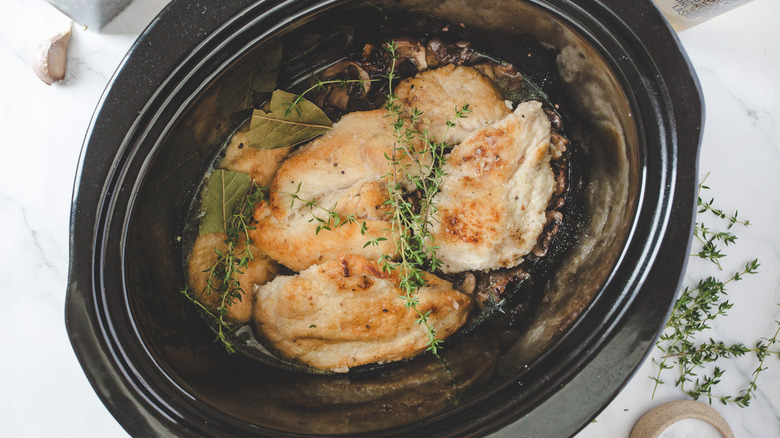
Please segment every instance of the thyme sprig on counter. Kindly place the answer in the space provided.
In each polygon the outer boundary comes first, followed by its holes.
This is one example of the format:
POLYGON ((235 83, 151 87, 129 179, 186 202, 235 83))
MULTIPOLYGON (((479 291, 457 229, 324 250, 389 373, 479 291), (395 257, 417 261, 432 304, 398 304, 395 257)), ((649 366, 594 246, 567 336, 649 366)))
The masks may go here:
POLYGON ((254 227, 251 223, 253 213, 258 204, 266 199, 265 188, 258 187, 253 184, 239 206, 226 220, 225 241, 226 247, 224 251, 214 248, 217 258, 214 264, 203 272, 208 273, 205 287, 202 291, 202 295, 207 296, 214 294, 219 296, 218 304, 214 312, 202 303, 190 293, 188 286, 181 291, 188 299, 194 303, 206 314, 215 321, 217 333, 215 341, 221 342, 228 353, 235 353, 235 348, 229 336, 233 329, 228 319, 229 309, 231 305, 242 300, 243 290, 238 279, 238 275, 242 274, 254 257, 249 247, 251 243, 249 233, 254 227))
MULTIPOLYGON (((706 398, 711 405, 713 399, 725 404, 732 403, 745 408, 754 397, 758 377, 763 370, 766 357, 771 354, 780 354, 769 349, 777 342, 780 331, 780 321, 776 321, 777 329, 772 337, 760 339, 752 349, 741 343, 729 344, 711 339, 701 342, 696 339, 716 321, 726 317, 733 305, 727 298, 727 287, 730 283, 739 281, 748 275, 756 274, 760 265, 757 258, 746 263, 744 267, 723 280, 713 276, 699 280, 696 285, 685 287, 675 304, 665 329, 656 345, 663 354, 659 361, 655 361, 658 366, 658 373, 651 378, 654 382, 653 397, 659 384, 665 384, 661 374, 668 370, 677 369, 677 377, 673 383, 693 399, 706 398), (719 394, 717 388, 726 371, 717 365, 723 361, 744 356, 749 353, 755 353, 760 362, 752 374, 752 381, 736 395, 719 394), (713 367, 709 374, 705 370, 709 365, 713 367)), ((736 242, 737 236, 730 231, 734 225, 749 226, 749 221, 738 219, 737 213, 729 215, 714 207, 714 199, 704 201, 700 192, 710 189, 703 182, 699 184, 698 211, 700 215, 708 213, 727 222, 725 231, 714 232, 704 224, 701 218, 697 221, 694 231, 694 236, 701 246, 701 251, 691 255, 715 264, 720 272, 722 268, 720 261, 725 255, 719 247, 721 243, 726 246, 736 242)))
POLYGON ((699 187, 699 193, 697 201, 699 207, 698 214, 710 213, 716 217, 727 221, 727 226, 726 231, 714 232, 703 223, 696 223, 694 230, 694 236, 701 245, 701 250, 695 255, 700 258, 708 260, 717 265, 719 270, 723 270, 718 260, 726 256, 724 255, 718 246, 718 243, 722 243, 727 246, 736 242, 737 236, 730 232, 734 225, 739 224, 746 227, 750 225, 750 221, 738 219, 738 210, 731 215, 727 215, 724 211, 713 206, 714 198, 706 202, 701 196, 701 190, 709 190, 708 186, 704 185, 706 179, 706 175, 699 187))

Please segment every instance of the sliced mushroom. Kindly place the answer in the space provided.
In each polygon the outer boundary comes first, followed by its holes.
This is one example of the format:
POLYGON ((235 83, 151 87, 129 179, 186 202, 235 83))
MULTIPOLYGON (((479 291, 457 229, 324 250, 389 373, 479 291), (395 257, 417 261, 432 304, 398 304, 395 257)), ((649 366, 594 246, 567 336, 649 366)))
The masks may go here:
POLYGON ((324 71, 322 76, 324 80, 342 79, 349 80, 358 80, 349 84, 355 87, 353 94, 357 97, 364 97, 368 92, 371 86, 371 79, 368 73, 357 62, 351 61, 342 61, 330 67, 324 71))
POLYGON ((547 218, 547 222, 532 252, 537 257, 542 257, 546 255, 555 236, 558 232, 563 222, 563 215, 560 211, 551 210, 546 213, 547 218))
POLYGON ((482 271, 476 273, 475 299, 479 307, 482 308, 489 302, 496 302, 506 298, 506 289, 510 284, 527 280, 530 278, 530 274, 520 265, 512 268, 489 271, 482 271))
POLYGON ((548 208, 559 210, 563 205, 563 195, 568 188, 568 160, 563 157, 569 147, 570 141, 561 134, 562 128, 562 120, 560 115, 552 109, 543 108, 551 124, 552 132, 550 140, 550 148, 552 159, 551 164, 556 180, 556 187, 548 208))
POLYGON ((551 124, 551 128, 553 132, 560 132, 562 129, 562 120, 560 116, 557 112, 550 108, 543 108, 543 110, 549 119, 551 124))
POLYGON ((428 43, 426 47, 426 60, 429 68, 434 68, 448 64, 464 65, 472 63, 476 61, 478 57, 477 53, 472 49, 470 43, 461 41, 454 43, 445 43, 441 38, 433 38, 428 43))
MULTIPOLYGON (((412 64, 418 72, 420 72, 428 69, 428 64, 426 58, 426 48, 417 40, 406 38, 392 40, 396 45, 396 51, 397 57, 400 62, 408 62, 412 64)), ((416 73, 413 71, 412 75, 416 73)))
POLYGON ((473 66, 481 73, 490 79, 502 90, 514 90, 519 89, 522 85, 523 77, 512 64, 498 63, 490 61, 490 62, 481 63, 473 66))
POLYGON ((347 112, 349 103, 352 98, 360 99, 365 97, 369 92, 371 85, 371 79, 368 72, 363 69, 361 65, 353 61, 342 61, 330 67, 323 72, 322 77, 322 81, 342 80, 354 82, 333 83, 328 85, 326 93, 321 98, 322 104, 345 112, 347 112))
POLYGON ((382 47, 371 44, 366 44, 363 49, 361 60, 362 68, 373 76, 377 76, 386 74, 390 66, 390 57, 387 51, 382 47))
POLYGON ((548 206, 549 209, 559 209, 562 205, 558 199, 555 199, 562 197, 568 188, 568 162, 563 159, 558 159, 551 162, 551 166, 555 179, 556 186, 551 198, 550 204, 548 206))
POLYGON ((470 295, 474 293, 477 281, 475 275, 471 272, 462 272, 464 273, 450 274, 445 274, 441 273, 442 277, 451 282, 454 288, 460 292, 470 295))
POLYGON ((392 67, 396 77, 408 77, 413 76, 417 73, 428 69, 428 66, 425 46, 418 40, 410 38, 398 38, 389 41, 381 46, 366 44, 363 49, 362 56, 362 64, 364 69, 373 76, 386 75, 392 67), (386 48, 391 44, 395 45, 395 65, 393 61, 390 51, 386 48))

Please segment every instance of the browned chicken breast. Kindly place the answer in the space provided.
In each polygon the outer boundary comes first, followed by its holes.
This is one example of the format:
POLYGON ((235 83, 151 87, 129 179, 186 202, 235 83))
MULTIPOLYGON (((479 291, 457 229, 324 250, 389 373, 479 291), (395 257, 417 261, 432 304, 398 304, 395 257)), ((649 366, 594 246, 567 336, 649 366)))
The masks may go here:
MULTIPOLYGON (((378 264, 359 256, 350 255, 319 265, 313 266, 296 276, 280 276, 259 289, 257 299, 262 305, 256 306, 254 316, 258 329, 282 355, 318 368, 344 373, 351 367, 377 362, 382 363, 405 359, 420 353, 426 348, 428 338, 426 329, 415 322, 418 317, 414 310, 406 308, 398 285, 400 280, 397 274, 384 273, 378 264)), ((445 339, 464 324, 472 305, 468 296, 454 290, 451 284, 431 274, 426 274, 427 286, 417 291, 418 309, 423 312, 430 312, 429 319, 440 339, 445 339)))
POLYGON ((500 92, 493 82, 471 67, 450 64, 437 69, 421 72, 414 77, 401 81, 395 90, 407 118, 415 108, 423 113, 416 127, 420 132, 427 131, 433 139, 451 144, 459 143, 472 132, 504 118, 510 111, 504 101, 500 92), (456 118, 456 113, 468 103, 470 111, 465 118, 456 118), (447 121, 452 121, 455 125, 448 128, 447 121))
POLYGON ((449 273, 470 270, 483 270, 514 266, 532 250, 545 223, 545 211, 556 184, 550 165, 550 123, 539 101, 521 103, 514 112, 502 120, 472 133, 448 155, 443 169, 446 175, 441 184, 441 190, 432 201, 438 208, 438 219, 430 229, 439 248, 436 255, 443 261, 442 271, 449 273))
MULTIPOLYGON (((218 259, 217 250, 224 254, 227 248, 225 233, 210 233, 199 236, 196 240, 189 260, 188 269, 189 287, 197 299, 207 307, 215 311, 221 304, 221 296, 216 292, 206 293, 206 286, 210 275, 209 271, 214 267, 218 259)), ((247 322, 251 320, 255 297, 256 288, 274 278, 279 272, 281 267, 275 262, 266 256, 256 247, 249 245, 253 258, 237 277, 241 288, 243 292, 240 300, 235 300, 228 308, 228 318, 235 322, 247 322)), ((247 248, 243 242, 235 251, 235 255, 241 255, 247 248)), ((218 288, 220 284, 218 279, 214 279, 214 287, 218 288)))
POLYGON ((387 112, 383 110, 348 113, 327 133, 301 148, 283 162, 271 185, 269 202, 261 204, 255 212, 256 228, 250 234, 253 241, 265 253, 291 269, 301 271, 312 265, 334 259, 343 253, 358 254, 377 261, 381 255, 396 252, 390 220, 391 207, 385 203, 389 198, 388 184, 409 184, 400 169, 394 169, 387 157, 394 154, 395 135, 387 112), (335 226, 335 217, 330 223, 330 230, 316 230, 321 223, 316 218, 328 224, 329 216, 327 210, 337 211, 342 222, 352 214, 356 222, 335 226), (370 239, 386 238, 377 245, 365 245, 370 239))

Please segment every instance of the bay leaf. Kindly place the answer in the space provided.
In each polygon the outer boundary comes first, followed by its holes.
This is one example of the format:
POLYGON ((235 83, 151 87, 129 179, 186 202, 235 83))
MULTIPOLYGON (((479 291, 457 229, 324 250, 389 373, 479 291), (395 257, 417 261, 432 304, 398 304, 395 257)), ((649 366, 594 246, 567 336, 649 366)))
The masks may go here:
POLYGON ((246 173, 220 169, 212 172, 208 179, 201 195, 201 209, 202 215, 199 230, 200 235, 217 232, 225 232, 227 228, 227 223, 235 211, 245 199, 251 187, 251 177, 246 173))
POLYGON ((332 127, 332 122, 324 112, 312 102, 281 90, 275 90, 272 95, 268 112, 258 109, 254 110, 247 135, 248 146, 258 149, 273 149, 294 146, 314 138, 328 131, 332 127))

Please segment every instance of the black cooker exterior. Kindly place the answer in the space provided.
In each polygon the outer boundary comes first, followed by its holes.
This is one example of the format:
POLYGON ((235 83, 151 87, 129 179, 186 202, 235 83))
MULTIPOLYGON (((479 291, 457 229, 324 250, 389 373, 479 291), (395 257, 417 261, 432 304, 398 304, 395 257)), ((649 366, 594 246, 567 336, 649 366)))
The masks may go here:
MULTIPOLYGON (((625 250, 620 270, 614 272, 607 284, 616 300, 596 300, 587 312, 603 314, 601 318, 581 318, 572 329, 588 336, 563 337, 539 365, 481 400, 459 407, 456 414, 439 415, 413 425, 377 432, 375 436, 405 435, 436 436, 480 436, 495 432, 504 436, 570 436, 582 428, 612 399, 646 357, 664 323, 675 296, 686 261, 694 217, 697 157, 703 119, 703 105, 697 79, 674 34, 651 2, 599 1, 531 0, 564 18, 601 45, 603 52, 612 54, 613 69, 626 72, 626 80, 635 82, 636 89, 648 92, 663 127, 659 147, 664 150, 644 166, 645 197, 663 200, 648 207, 652 214, 638 223, 636 232, 647 239, 625 250)), ((81 155, 72 208, 70 270, 65 319, 72 345, 92 386, 119 423, 133 436, 294 436, 241 423, 192 398, 148 358, 143 357, 144 345, 129 345, 123 340, 134 333, 133 322, 116 316, 112 285, 121 282, 121 272, 109 268, 122 262, 112 227, 128 213, 131 197, 117 182, 132 170, 133 143, 138 136, 147 135, 159 107, 199 79, 189 76, 205 63, 220 64, 230 49, 223 42, 249 24, 267 23, 269 29, 315 7, 339 2, 306 0, 211 0, 196 2, 175 0, 153 21, 136 42, 109 84, 95 113, 81 155)))

